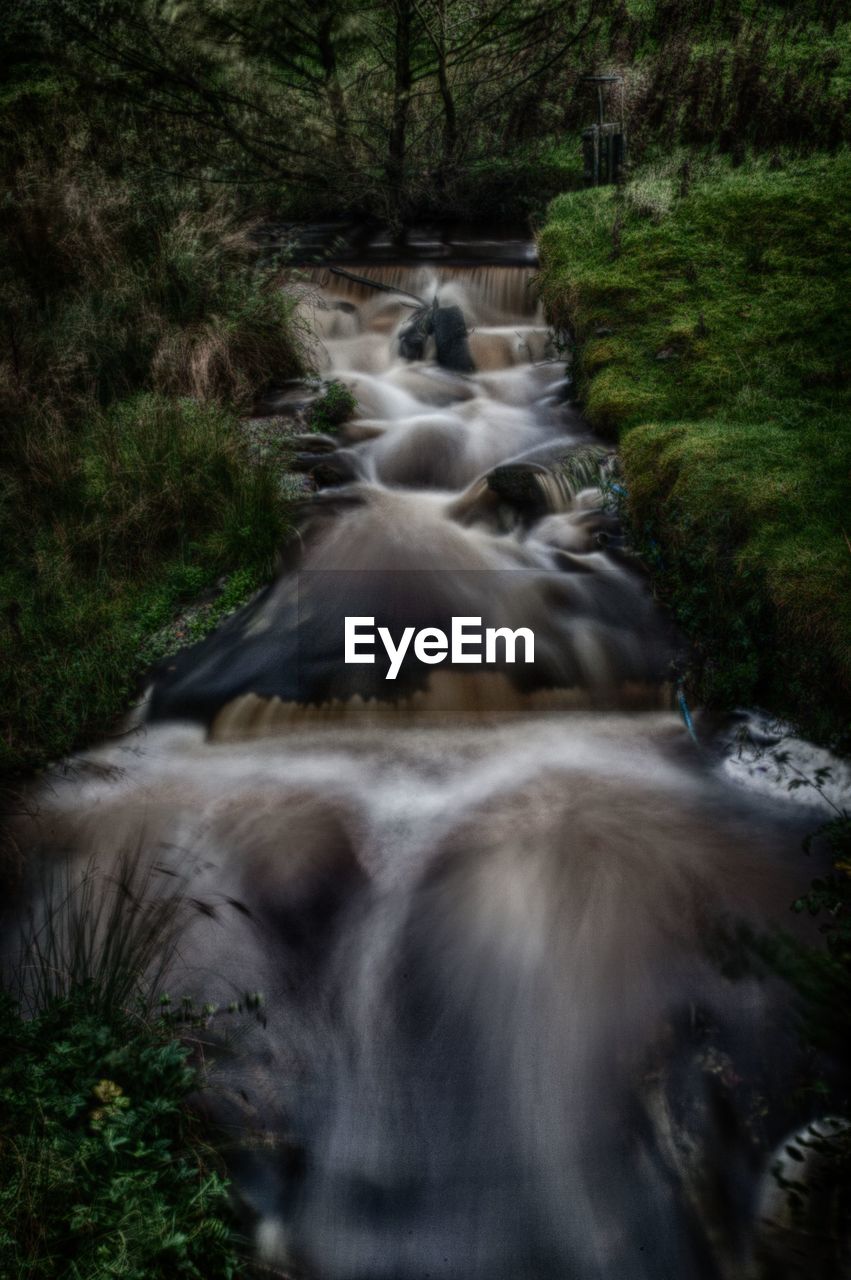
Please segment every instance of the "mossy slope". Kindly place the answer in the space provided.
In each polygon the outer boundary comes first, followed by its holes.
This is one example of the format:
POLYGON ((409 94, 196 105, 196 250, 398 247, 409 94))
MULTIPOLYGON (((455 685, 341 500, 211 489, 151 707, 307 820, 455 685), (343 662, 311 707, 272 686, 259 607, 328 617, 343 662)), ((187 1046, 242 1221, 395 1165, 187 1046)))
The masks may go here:
POLYGON ((851 158, 845 153, 788 162, 782 169, 758 163, 735 169, 716 162, 691 181, 673 166, 637 178, 621 192, 611 188, 566 195, 553 202, 540 240, 542 293, 552 321, 570 330, 577 342, 577 383, 589 420, 598 429, 621 442, 634 533, 655 569, 656 583, 695 646, 690 681, 696 696, 715 703, 759 702, 795 719, 817 736, 848 738, 851 679, 851 331, 848 315, 851 158))

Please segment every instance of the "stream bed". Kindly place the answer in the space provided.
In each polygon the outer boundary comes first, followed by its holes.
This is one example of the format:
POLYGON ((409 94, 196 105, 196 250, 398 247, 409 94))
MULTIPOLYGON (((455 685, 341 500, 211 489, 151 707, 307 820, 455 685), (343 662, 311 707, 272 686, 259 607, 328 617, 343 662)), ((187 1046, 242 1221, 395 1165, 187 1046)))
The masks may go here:
POLYGON ((743 922, 756 932, 790 924, 789 905, 813 872, 799 845, 820 815, 766 785, 766 769, 724 745, 695 744, 675 707, 671 662, 678 645, 618 527, 612 452, 587 432, 532 292, 531 267, 514 265, 354 264, 387 288, 377 291, 318 267, 299 285, 322 376, 346 383, 359 407, 338 435, 301 440, 301 465, 322 480, 274 582, 206 640, 162 664, 134 729, 80 756, 45 782, 26 837, 109 869, 126 851, 142 849, 154 867, 145 892, 179 882, 190 906, 165 980, 168 991, 219 1006, 209 1019, 212 1084, 203 1104, 225 1143, 243 1214, 259 1256, 272 1273, 329 1280, 598 1280, 840 1274, 805 1269, 815 1247, 771 1187, 771 1153, 790 1131, 814 1117, 791 1100, 802 1068, 792 999, 779 981, 728 970, 724 942, 743 922), (533 632, 534 660, 520 662, 501 642, 488 660, 408 655, 392 681, 380 646, 372 663, 345 662, 345 622, 357 616, 397 637, 473 619, 484 629, 533 632), (262 1015, 240 1020, 227 1007, 262 991, 262 1015), (399 354, 419 315, 415 359, 399 354))

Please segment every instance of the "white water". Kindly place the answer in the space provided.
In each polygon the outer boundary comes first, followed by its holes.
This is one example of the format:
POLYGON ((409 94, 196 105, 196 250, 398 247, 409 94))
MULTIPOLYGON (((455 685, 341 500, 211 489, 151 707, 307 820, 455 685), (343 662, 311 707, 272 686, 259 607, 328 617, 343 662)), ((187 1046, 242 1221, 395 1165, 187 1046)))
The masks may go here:
POLYGON ((203 908, 183 935, 170 989, 226 1003, 247 990, 265 992, 267 1026, 251 1025, 218 1069, 207 1105, 234 1134, 233 1170, 263 1259, 283 1272, 295 1263, 328 1280, 638 1279, 783 1276, 782 1248, 757 1272, 756 1200, 765 1156, 795 1117, 782 1104, 796 1055, 786 997, 770 984, 725 979, 704 953, 702 938, 729 911, 761 925, 782 918, 808 872, 797 845, 811 823, 739 794, 695 748, 669 704, 666 631, 637 575, 617 551, 617 529, 598 489, 573 491, 541 470, 534 513, 502 500, 482 477, 497 464, 552 445, 587 445, 583 424, 562 398, 563 377, 521 271, 495 268, 475 273, 396 272, 394 286, 463 306, 478 372, 466 378, 398 358, 398 330, 411 315, 396 298, 344 283, 306 294, 322 367, 354 388, 361 409, 341 441, 352 483, 325 493, 305 523, 298 553, 271 588, 200 648, 175 660, 156 682, 147 726, 83 756, 43 791, 37 825, 44 843, 109 863, 141 842, 203 908), (535 629, 539 661, 529 681, 510 670, 418 672, 388 701, 381 670, 342 668, 342 615, 386 612, 396 624, 441 625, 454 613, 535 629))

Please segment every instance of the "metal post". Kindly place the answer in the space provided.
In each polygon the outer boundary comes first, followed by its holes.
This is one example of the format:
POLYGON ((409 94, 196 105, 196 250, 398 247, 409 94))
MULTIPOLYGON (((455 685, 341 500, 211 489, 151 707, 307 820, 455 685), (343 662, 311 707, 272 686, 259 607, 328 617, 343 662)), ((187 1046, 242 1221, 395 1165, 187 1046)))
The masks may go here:
POLYGON ((583 76, 584 82, 596 85, 598 113, 597 123, 584 130, 582 136, 586 184, 592 187, 622 180, 626 162, 626 136, 623 116, 624 108, 624 92, 623 77, 616 74, 583 76), (605 85, 621 85, 620 121, 607 123, 605 117, 604 89, 605 85))

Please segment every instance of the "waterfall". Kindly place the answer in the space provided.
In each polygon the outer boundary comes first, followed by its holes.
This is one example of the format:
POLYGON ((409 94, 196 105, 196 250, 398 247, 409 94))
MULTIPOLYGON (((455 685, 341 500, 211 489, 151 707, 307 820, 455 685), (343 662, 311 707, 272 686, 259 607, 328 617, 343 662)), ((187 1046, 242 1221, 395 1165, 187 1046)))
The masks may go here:
MULTIPOLYGON (((492 317, 515 320, 519 317, 541 317, 540 305, 533 288, 534 272, 528 268, 504 265, 474 266, 443 266, 437 262, 424 265, 369 265, 342 269, 385 286, 430 302, 435 293, 448 284, 456 285, 474 301, 477 316, 481 321, 492 317)), ((327 294, 355 304, 360 304, 374 297, 374 290, 343 275, 336 275, 326 266, 306 268, 297 273, 297 278, 315 285, 327 294)))

